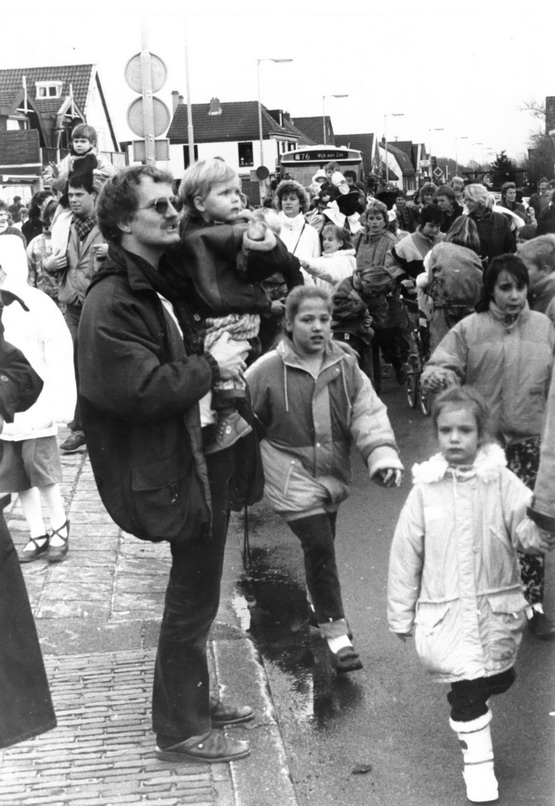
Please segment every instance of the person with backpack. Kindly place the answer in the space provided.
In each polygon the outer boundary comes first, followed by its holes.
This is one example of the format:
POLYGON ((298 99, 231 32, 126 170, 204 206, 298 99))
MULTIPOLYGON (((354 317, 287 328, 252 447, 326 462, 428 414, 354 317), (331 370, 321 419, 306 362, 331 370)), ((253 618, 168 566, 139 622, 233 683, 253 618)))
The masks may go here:
POLYGON ((460 216, 453 223, 442 242, 436 244, 424 259, 424 272, 418 276, 416 281, 419 288, 426 291, 432 302, 430 318, 430 346, 433 350, 453 326, 464 317, 474 312, 474 307, 480 298, 483 281, 482 264, 479 256, 480 242, 477 228, 475 222, 467 216, 460 216))

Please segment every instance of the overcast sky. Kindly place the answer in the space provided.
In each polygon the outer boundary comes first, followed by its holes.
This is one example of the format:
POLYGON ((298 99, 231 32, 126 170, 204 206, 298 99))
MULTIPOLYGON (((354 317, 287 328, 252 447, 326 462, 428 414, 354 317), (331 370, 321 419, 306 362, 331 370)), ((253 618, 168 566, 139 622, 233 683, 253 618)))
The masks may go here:
POLYGON ((262 62, 260 69, 262 103, 269 108, 281 108, 298 117, 323 115, 323 95, 348 94, 348 98, 325 97, 325 108, 336 133, 384 132, 384 114, 403 113, 403 117, 387 117, 387 140, 408 139, 429 144, 431 134, 434 154, 454 157, 457 137, 459 162, 492 160, 491 152, 505 149, 512 158, 525 154, 529 134, 541 125, 521 107, 531 98, 543 103, 546 95, 555 95, 554 57, 549 43, 555 20, 555 3, 545 0, 529 4, 512 0, 465 0, 459 4, 437 0, 418 3, 411 0, 331 2, 327 0, 266 1, 174 0, 144 2, 123 0, 72 3, 33 1, 12 6, 2 14, 1 67, 96 62, 120 140, 132 138, 125 124, 127 108, 136 96, 126 85, 123 72, 129 59, 141 49, 141 20, 147 20, 148 49, 167 63, 168 79, 157 95, 170 106, 172 89, 187 95, 185 50, 188 54, 190 102, 203 104, 216 95, 223 102, 257 100, 257 59, 292 58, 293 63, 262 62))

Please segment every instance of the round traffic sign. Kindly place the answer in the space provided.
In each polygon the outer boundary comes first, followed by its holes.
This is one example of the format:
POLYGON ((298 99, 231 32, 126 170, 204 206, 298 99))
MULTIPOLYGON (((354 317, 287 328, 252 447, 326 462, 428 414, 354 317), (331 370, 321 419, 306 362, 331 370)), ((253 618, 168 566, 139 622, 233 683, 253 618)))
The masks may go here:
MULTIPOLYGON (((143 105, 143 98, 139 97, 133 101, 129 107, 127 114, 127 120, 129 127, 133 133, 140 137, 145 137, 145 130, 143 105)), ((168 107, 159 98, 152 97, 153 107, 154 131, 148 133, 156 137, 160 136, 168 127, 170 123, 170 113, 168 107)))
POLYGON ((256 175, 258 180, 262 181, 268 178, 269 176, 269 171, 267 167, 265 166, 259 166, 256 170, 256 175))
MULTIPOLYGON (((143 91, 142 80, 142 75, 141 54, 139 53, 130 59, 125 68, 125 79, 129 87, 136 92, 140 93, 143 91)), ((151 53, 148 53, 151 80, 152 88, 152 92, 157 92, 162 88, 166 80, 167 72, 164 62, 157 56, 151 53)))

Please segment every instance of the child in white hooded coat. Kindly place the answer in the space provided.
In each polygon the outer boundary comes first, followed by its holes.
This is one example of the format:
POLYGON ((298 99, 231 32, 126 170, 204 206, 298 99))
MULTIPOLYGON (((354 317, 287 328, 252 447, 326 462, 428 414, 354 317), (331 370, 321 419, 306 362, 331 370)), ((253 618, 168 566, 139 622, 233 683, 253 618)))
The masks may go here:
POLYGON ((13 236, 6 236, 0 240, 0 287, 17 298, 3 310, 3 319, 6 339, 21 350, 44 384, 39 399, 26 411, 15 414, 13 423, 6 424, 0 436, 3 443, 3 454, 0 463, 0 488, 3 492, 18 493, 30 532, 30 539, 20 555, 21 562, 28 562, 45 555, 50 563, 63 560, 68 550, 69 525, 60 488, 62 470, 56 438, 59 423, 72 420, 76 399, 76 387, 71 336, 61 313, 54 301, 43 292, 27 284, 28 267, 25 250, 21 241, 13 236), (42 515, 41 496, 45 501, 49 514, 51 532, 46 531, 42 515))
POLYGON ((542 531, 525 515, 533 494, 506 466, 505 455, 499 446, 486 440, 487 407, 480 394, 470 387, 453 387, 440 394, 434 403, 433 422, 437 429, 440 453, 413 468, 414 485, 400 515, 391 549, 388 586, 388 617, 390 629, 405 641, 414 628, 415 646, 424 667, 437 681, 452 684, 447 698, 451 707, 450 727, 457 733, 463 754, 467 798, 473 802, 486 802, 498 798, 498 785, 494 772, 490 723, 493 716, 488 703, 490 696, 505 692, 515 680, 514 664, 526 620, 517 549, 534 552, 551 548, 554 536, 542 531))

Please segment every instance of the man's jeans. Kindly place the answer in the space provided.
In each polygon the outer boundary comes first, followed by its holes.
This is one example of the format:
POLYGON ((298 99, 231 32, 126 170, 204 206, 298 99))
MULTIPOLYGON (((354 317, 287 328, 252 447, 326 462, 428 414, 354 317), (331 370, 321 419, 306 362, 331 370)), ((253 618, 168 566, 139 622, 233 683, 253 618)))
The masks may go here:
POLYGON ((207 655, 207 642, 209 631, 219 606, 220 586, 228 522, 228 489, 233 470, 234 452, 232 448, 206 456, 212 501, 212 533, 195 535, 180 545, 171 544, 172 564, 166 596, 155 668, 153 695, 153 729, 158 736, 175 737, 176 743, 188 738, 208 733, 211 728, 209 695, 210 691, 207 655))

